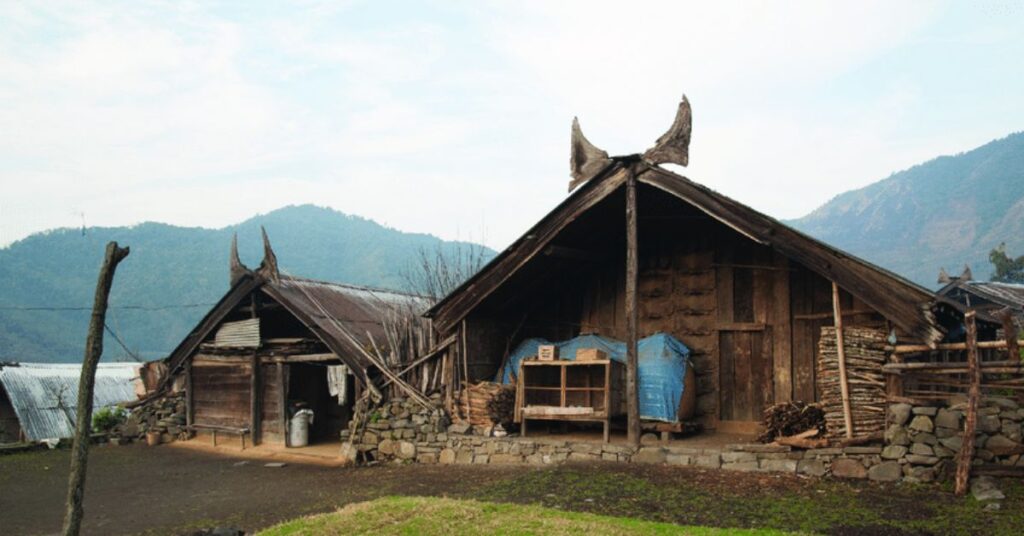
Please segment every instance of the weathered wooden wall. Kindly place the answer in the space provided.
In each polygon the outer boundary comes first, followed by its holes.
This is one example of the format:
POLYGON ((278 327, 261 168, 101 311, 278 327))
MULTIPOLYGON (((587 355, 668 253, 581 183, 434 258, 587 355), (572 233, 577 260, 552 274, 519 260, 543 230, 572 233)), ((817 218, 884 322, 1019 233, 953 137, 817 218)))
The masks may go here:
POLYGON ((234 427, 245 427, 250 425, 250 397, 251 365, 242 363, 221 363, 196 358, 192 365, 192 382, 195 423, 234 427))

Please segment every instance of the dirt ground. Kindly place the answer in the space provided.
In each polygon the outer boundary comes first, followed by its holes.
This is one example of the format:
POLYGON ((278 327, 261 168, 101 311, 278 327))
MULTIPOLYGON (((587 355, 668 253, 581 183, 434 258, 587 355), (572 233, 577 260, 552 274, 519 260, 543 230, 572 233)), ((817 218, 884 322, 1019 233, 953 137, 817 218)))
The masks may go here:
MULTIPOLYGON (((1007 482, 1003 487, 1008 496, 999 511, 987 511, 973 499, 957 499, 941 486, 883 486, 771 474, 746 474, 688 468, 605 463, 536 468, 517 466, 424 466, 420 465, 343 468, 289 463, 283 468, 264 467, 264 462, 169 446, 96 447, 91 451, 85 505, 84 534, 189 534, 203 528, 231 526, 252 530, 306 514, 332 511, 346 504, 389 495, 451 496, 502 502, 514 502, 682 524, 733 527, 767 527, 808 532, 842 534, 1018 534, 1024 532, 1024 484, 1007 482)), ((67 476, 68 450, 56 450, 0 456, 0 534, 49 534, 59 531, 67 476)))

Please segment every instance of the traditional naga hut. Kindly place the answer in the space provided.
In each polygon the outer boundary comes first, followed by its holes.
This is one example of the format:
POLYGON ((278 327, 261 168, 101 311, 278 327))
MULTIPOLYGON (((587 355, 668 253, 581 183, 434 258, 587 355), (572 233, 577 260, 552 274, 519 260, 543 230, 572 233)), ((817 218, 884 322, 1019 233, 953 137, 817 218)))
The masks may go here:
POLYGON ((1024 284, 1019 284, 989 281, 974 281, 970 268, 966 266, 960 276, 951 276, 944 270, 940 270, 937 282, 943 286, 936 292, 940 297, 960 303, 965 307, 969 307, 993 316, 1008 312, 1013 316, 1018 327, 1024 325, 1024 284))
POLYGON ((637 444, 642 426, 664 431, 679 430, 680 422, 641 422, 638 370, 643 368, 639 341, 660 333, 685 344, 696 375, 696 416, 678 420, 701 423, 706 429, 753 433, 769 405, 792 400, 821 403, 840 436, 880 431, 883 424, 888 380, 881 375, 887 349, 896 344, 933 347, 945 338, 945 325, 957 324, 963 312, 950 303, 940 310, 933 293, 897 275, 797 231, 753 209, 660 166, 669 163, 687 166, 692 112, 684 96, 672 127, 646 153, 612 157, 585 139, 575 119, 572 127, 570 195, 476 274, 427 311, 440 337, 458 341, 445 371, 449 385, 471 390, 472 383, 500 378, 517 383, 517 417, 536 403, 538 415, 561 420, 625 417, 630 443, 637 444), (525 340, 566 341, 591 334, 623 347, 621 362, 606 357, 606 370, 577 373, 563 363, 557 373, 538 373, 515 364, 508 377, 509 357, 525 340), (849 345, 836 337, 835 325, 849 329, 849 345))
POLYGON ((391 291, 305 279, 280 273, 275 255, 264 231, 264 259, 257 270, 250 270, 239 261, 236 239, 232 244, 230 259, 231 288, 166 359, 168 371, 157 394, 184 389, 186 404, 186 429, 205 435, 232 434, 254 443, 288 444, 288 418, 295 412, 304 408, 314 412, 309 441, 336 441, 352 417, 354 401, 369 389, 378 399, 381 370, 388 370, 396 356, 416 354, 416 348, 430 344, 429 334, 416 316, 425 304, 418 297, 391 291))

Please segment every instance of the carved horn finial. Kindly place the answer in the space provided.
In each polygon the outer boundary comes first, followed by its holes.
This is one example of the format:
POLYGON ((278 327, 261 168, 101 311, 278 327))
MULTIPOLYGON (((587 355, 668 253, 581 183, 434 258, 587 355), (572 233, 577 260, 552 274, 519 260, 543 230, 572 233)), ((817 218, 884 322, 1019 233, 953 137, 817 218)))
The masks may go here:
POLYGON ((570 163, 572 180, 569 185, 570 192, 601 170, 610 160, 608 153, 594 146, 583 134, 579 125, 578 119, 574 117, 572 125, 571 140, 571 154, 570 163))
POLYGON ((969 265, 965 264, 963 271, 960 276, 958 280, 965 281, 969 281, 973 280, 973 275, 969 265))
POLYGON ((261 226, 261 230, 264 249, 264 257, 258 271, 264 278, 275 282, 279 280, 279 271, 276 256, 273 251, 265 228, 261 226))
POLYGON ((688 147, 690 142, 692 126, 692 112, 688 98, 684 94, 678 107, 675 119, 669 130, 656 141, 655 146, 644 153, 643 159, 653 164, 674 163, 683 166, 688 166, 688 147))
POLYGON ((232 239, 229 262, 229 268, 230 284, 233 285, 246 274, 250 273, 250 271, 240 260, 237 245, 237 233, 235 233, 232 239))
POLYGON ((947 284, 953 281, 951 277, 945 270, 943 266, 940 270, 937 280, 937 283, 942 284, 947 284))

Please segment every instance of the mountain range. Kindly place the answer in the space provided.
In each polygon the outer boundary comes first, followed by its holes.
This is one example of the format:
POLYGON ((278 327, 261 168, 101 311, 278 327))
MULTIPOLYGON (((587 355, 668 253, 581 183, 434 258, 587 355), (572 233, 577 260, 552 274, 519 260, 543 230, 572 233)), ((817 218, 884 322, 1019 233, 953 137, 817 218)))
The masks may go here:
MULTIPOLYGON (((128 258, 117 268, 106 325, 122 340, 120 344, 110 332, 105 339, 104 359, 124 360, 130 357, 121 343, 136 355, 148 360, 167 355, 229 287, 228 260, 232 236, 237 232, 241 261, 251 267, 259 266, 263 254, 260 227, 265 226, 282 271, 296 276, 391 289, 406 289, 408 274, 422 251, 457 254, 460 247, 483 247, 462 242, 447 242, 431 235, 401 232, 366 219, 311 205, 285 207, 221 229, 189 228, 157 223, 145 223, 128 227, 62 229, 36 234, 0 250, 0 361, 74 362, 81 360, 98 270, 106 243, 113 240, 132 249, 128 258)), ((483 256, 488 258, 495 253, 487 248, 483 256)))
MULTIPOLYGON (((266 227, 283 271, 299 276, 370 286, 399 289, 407 287, 406 275, 424 250, 457 254, 466 247, 483 247, 460 242, 446 242, 430 235, 402 232, 359 217, 311 205, 286 207, 222 229, 189 228, 149 222, 128 227, 62 229, 36 234, 0 250, 0 360, 71 362, 80 360, 99 265, 106 242, 113 240, 131 247, 131 256, 119 266, 111 298, 104 359, 127 359, 129 352, 147 359, 165 356, 228 288, 228 256, 232 235, 238 234, 242 261, 256 267, 262 257, 260 226, 266 227)), ((933 289, 940 267, 954 274, 966 263, 980 280, 989 277, 988 251, 1005 242, 1011 256, 1024 255, 1024 133, 1016 133, 964 153, 933 159, 860 189, 844 192, 804 217, 785 223, 933 289)), ((484 261, 495 254, 487 248, 484 261)))
POLYGON ((893 174, 887 178, 862 188, 842 193, 804 217, 787 223, 806 233, 893 271, 929 288, 935 288, 940 267, 952 274, 959 274, 966 263, 976 279, 988 279, 992 271, 987 256, 992 249, 1005 242, 1008 252, 1014 256, 1024 255, 1024 133, 1016 133, 964 153, 940 157, 893 174))

